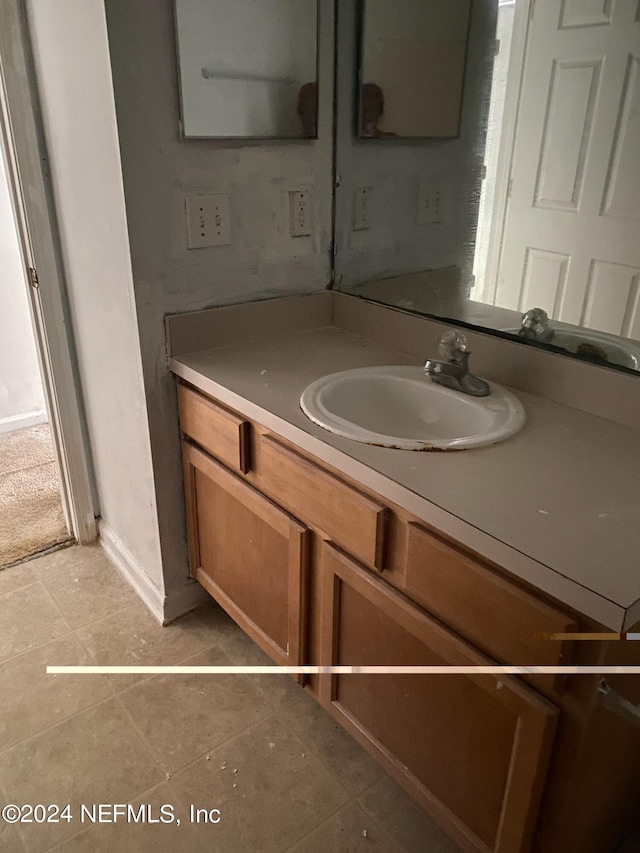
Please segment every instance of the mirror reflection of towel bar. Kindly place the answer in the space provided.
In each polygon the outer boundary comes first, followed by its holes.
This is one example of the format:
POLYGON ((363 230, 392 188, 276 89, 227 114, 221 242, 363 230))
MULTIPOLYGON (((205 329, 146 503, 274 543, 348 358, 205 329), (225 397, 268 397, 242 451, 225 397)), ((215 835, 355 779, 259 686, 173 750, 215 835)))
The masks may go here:
POLYGON ((204 79, 222 79, 229 80, 271 83, 273 84, 290 86, 296 84, 295 79, 288 77, 274 77, 267 75, 262 75, 238 72, 233 72, 218 71, 204 67, 200 70, 204 79))

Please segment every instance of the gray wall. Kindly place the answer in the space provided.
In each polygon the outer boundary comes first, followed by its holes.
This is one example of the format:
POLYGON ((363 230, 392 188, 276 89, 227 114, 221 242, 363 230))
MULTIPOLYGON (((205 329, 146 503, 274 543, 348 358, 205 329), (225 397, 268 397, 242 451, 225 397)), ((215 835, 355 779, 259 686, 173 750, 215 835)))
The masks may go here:
POLYGON ((103 0, 27 0, 28 11, 68 296, 101 512, 101 534, 152 601, 161 608, 165 590, 148 423, 129 250, 103 0))
MULTIPOLYGON (((29 0, 46 128, 82 382, 104 529, 136 570, 148 580, 151 591, 174 616, 188 596, 187 563, 174 380, 166 368, 164 317, 168 313, 324 289, 330 281, 332 166, 333 0, 320 0, 320 138, 316 141, 241 143, 179 139, 177 77, 171 0, 43 0, 29 0), (231 194, 232 246, 188 251, 184 207, 186 194, 225 192, 231 194), (289 237, 288 191, 307 189, 313 200, 314 221, 311 237, 289 237)), ((394 189, 402 180, 409 190, 418 174, 415 155, 424 156, 424 145, 403 148, 407 163, 403 176, 390 182, 394 189)), ((466 158, 455 172, 456 192, 464 193, 477 179, 477 164, 466 158)), ((455 239, 432 241, 430 250, 438 246, 440 266, 452 257, 455 239)), ((353 253, 354 268, 376 253, 371 245, 353 253)), ((455 149, 456 140, 430 144, 430 154, 455 149)), ((440 178, 450 160, 423 166, 424 175, 433 167, 440 178)), ((463 220, 454 226, 462 234, 468 225, 463 220)), ((449 198, 449 211, 457 208, 456 198, 449 198)), ((395 161, 401 148, 389 146, 395 161)), ((415 213, 415 200, 406 205, 415 213)))
POLYGON ((178 134, 178 102, 172 0, 105 0, 139 334, 151 444, 166 589, 169 596, 178 595, 185 584, 187 563, 174 380, 166 368, 164 315, 230 303, 321 290, 330 282, 332 159, 332 49, 333 2, 321 0, 320 140, 244 144, 203 140, 180 141, 178 134), (231 194, 232 246, 187 250, 184 207, 186 194, 227 193, 231 194), (312 194, 314 217, 312 237, 289 237, 288 191, 306 189, 312 194))
POLYGON ((357 0, 338 0, 338 19, 337 152, 336 169, 342 180, 336 194, 336 270, 340 289, 348 289, 350 285, 400 274, 460 265, 465 280, 470 275, 476 226, 493 60, 490 50, 495 34, 498 0, 472 0, 460 132, 457 139, 389 140, 359 140, 354 133, 354 105, 356 101, 357 0), (437 183, 445 190, 445 222, 436 224, 416 224, 418 189, 421 183, 437 183), (353 210, 354 192, 357 187, 373 187, 373 225, 370 230, 353 231, 353 210))

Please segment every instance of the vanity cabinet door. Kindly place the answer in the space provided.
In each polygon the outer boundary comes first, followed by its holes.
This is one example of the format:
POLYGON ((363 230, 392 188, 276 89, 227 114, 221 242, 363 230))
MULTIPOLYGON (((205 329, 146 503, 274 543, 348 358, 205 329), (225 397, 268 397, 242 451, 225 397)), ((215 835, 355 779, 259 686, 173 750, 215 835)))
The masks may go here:
POLYGON ((280 665, 301 665, 306 655, 307 576, 310 531, 271 501, 204 453, 187 442, 182 442, 191 573, 254 641, 280 665))
MULTIPOLYGON (((320 701, 399 783, 403 785, 466 850, 501 853, 522 853, 529 850, 547 769, 558 712, 556 707, 512 677, 487 675, 452 675, 321 674, 320 701)), ((417 666, 486 665, 492 662, 332 545, 325 543, 322 556, 321 623, 323 665, 417 666)))

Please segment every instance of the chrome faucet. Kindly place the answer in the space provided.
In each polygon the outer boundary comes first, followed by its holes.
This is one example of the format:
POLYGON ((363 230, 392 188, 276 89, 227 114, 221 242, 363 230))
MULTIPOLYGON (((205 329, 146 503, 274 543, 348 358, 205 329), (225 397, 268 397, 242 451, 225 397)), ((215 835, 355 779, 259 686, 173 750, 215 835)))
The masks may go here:
POLYGON ((469 372, 468 365, 470 353, 467 348, 466 338, 462 332, 455 330, 450 330, 442 335, 439 342, 438 352, 442 360, 427 359, 424 365, 424 370, 433 382, 473 396, 486 396, 490 394, 490 387, 488 383, 469 372))
POLYGON ((522 337, 543 342, 550 342, 553 338, 555 333, 549 324, 549 318, 546 312, 540 308, 533 308, 523 314, 521 322, 521 327, 518 333, 522 337))

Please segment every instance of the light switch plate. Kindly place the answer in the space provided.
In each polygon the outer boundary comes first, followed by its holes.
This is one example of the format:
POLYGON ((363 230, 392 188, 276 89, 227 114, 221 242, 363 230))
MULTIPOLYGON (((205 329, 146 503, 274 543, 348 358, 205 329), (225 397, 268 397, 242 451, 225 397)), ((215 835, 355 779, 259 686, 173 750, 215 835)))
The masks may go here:
POLYGON ((231 244, 230 209, 230 199, 228 194, 215 194, 211 195, 186 196, 187 242, 190 249, 227 245, 231 244))

